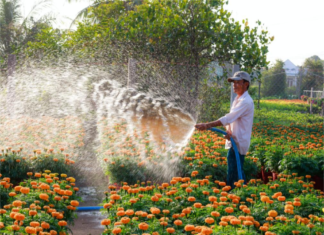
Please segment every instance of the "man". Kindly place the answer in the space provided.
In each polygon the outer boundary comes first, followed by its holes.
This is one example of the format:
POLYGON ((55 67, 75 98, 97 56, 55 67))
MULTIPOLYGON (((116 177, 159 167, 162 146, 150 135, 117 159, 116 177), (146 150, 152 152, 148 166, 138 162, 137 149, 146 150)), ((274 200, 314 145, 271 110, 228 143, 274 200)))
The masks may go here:
POLYGON ((240 157, 241 164, 243 177, 246 184, 245 174, 243 170, 244 160, 246 154, 249 148, 253 123, 254 105, 253 101, 248 92, 248 89, 251 82, 251 79, 249 74, 243 71, 235 72, 234 77, 228 78, 228 82, 232 82, 234 91, 237 95, 233 103, 229 113, 224 116, 213 122, 197 124, 195 127, 200 130, 206 130, 213 127, 220 126, 225 126, 227 131, 225 148, 229 149, 227 157, 228 168, 227 175, 227 184, 234 188, 234 183, 238 181, 238 172, 237 168, 235 152, 231 145, 230 139, 232 136, 237 146, 240 157))

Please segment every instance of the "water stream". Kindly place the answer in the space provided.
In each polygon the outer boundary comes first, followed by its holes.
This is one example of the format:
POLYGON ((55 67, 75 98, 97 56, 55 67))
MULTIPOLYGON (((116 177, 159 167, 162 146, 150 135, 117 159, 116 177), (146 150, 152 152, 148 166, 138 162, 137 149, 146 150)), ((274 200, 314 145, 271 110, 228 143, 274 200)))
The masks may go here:
MULTIPOLYGON (((93 185, 106 191, 108 181, 101 166, 103 157, 98 149, 102 148, 101 143, 106 134, 100 122, 105 119, 106 127, 111 128, 122 122, 127 124, 125 135, 133 136, 135 131, 140 136, 146 136, 155 147, 156 154, 167 157, 171 153, 175 156, 186 144, 194 129, 195 119, 169 99, 174 101, 174 97, 160 97, 153 93, 144 93, 136 90, 136 87, 128 90, 125 86, 125 73, 116 73, 112 67, 93 65, 78 65, 67 63, 53 66, 29 65, 16 70, 7 83, 2 85, 0 95, 0 106, 5 107, 2 111, 2 117, 0 125, 6 126, 14 131, 7 135, 0 135, 0 146, 5 147, 10 144, 16 146, 23 143, 28 147, 23 149, 27 155, 34 149, 41 149, 46 148, 49 141, 53 140, 56 147, 63 146, 72 156, 76 157, 75 171, 85 185, 93 185), (63 126, 64 130, 52 129, 47 134, 45 127, 37 140, 33 137, 21 133, 27 128, 6 125, 14 120, 28 120, 25 125, 45 125, 51 119, 55 125, 55 120, 65 120, 68 116, 74 122, 65 122, 63 126), (158 149, 163 149, 163 152, 158 152, 158 149)), ((172 176, 173 169, 166 165, 163 171, 163 177, 168 178, 172 176)), ((115 141, 114 149, 124 139, 115 141)))

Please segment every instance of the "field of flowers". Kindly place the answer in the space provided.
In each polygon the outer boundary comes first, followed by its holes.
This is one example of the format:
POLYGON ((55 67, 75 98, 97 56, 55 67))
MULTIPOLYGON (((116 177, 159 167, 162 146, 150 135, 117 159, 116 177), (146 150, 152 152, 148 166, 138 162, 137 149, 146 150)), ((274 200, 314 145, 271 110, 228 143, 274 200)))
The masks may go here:
MULTIPOLYGON (((184 170, 180 171, 178 177, 173 177, 170 181, 162 182, 158 184, 143 180, 122 181, 119 186, 110 185, 103 203, 103 213, 107 214, 107 218, 100 222, 107 228, 102 234, 265 234, 269 235, 274 234, 282 235, 289 234, 324 234, 324 209, 323 182, 323 125, 320 117, 296 112, 296 105, 288 106, 284 103, 274 105, 286 105, 278 109, 283 111, 267 110, 273 108, 273 104, 268 104, 256 113, 256 123, 254 127, 251 148, 246 158, 244 168, 249 182, 247 186, 237 181, 237 187, 233 190, 225 184, 227 164, 226 159, 226 152, 223 148, 224 139, 211 131, 195 132, 185 150, 185 154, 180 156, 180 162, 184 170), (277 125, 273 120, 281 120, 277 125)), ((120 162, 114 160, 113 164, 116 168, 120 162)), ((123 162, 121 172, 127 171, 123 162)), ((297 107, 298 110, 305 107, 297 107)))
POLYGON ((80 198, 76 194, 78 189, 75 185, 75 179, 64 174, 51 173, 49 170, 44 170, 44 173, 39 173, 27 172, 28 178, 15 186, 10 183, 10 177, 3 177, 0 173, 0 187, 1 193, 9 196, 6 204, 0 210, 1 217, 0 222, 0 230, 1 234, 48 234, 52 235, 61 234, 69 234, 68 228, 66 227, 68 223, 72 222, 75 217, 75 210, 79 203, 80 198))
POLYGON ((130 125, 123 121, 118 122, 111 125, 108 120, 103 119, 100 123, 101 137, 100 135, 101 144, 97 151, 98 155, 101 159, 103 168, 109 177, 111 182, 118 183, 126 181, 131 184, 141 181, 151 180, 158 181, 167 177, 171 177, 171 174, 176 175, 183 171, 183 166, 180 162, 179 156, 183 155, 185 151, 179 151, 175 153, 168 152, 164 143, 158 143, 151 139, 147 132, 141 132, 141 130, 132 129, 130 125))
POLYGON ((261 102, 269 103, 282 104, 307 104, 307 100, 297 99, 273 99, 269 100, 262 100, 261 102))
MULTIPOLYGON (((222 138, 207 130, 206 132, 197 132, 193 137, 182 160, 187 163, 188 176, 174 177, 170 181, 159 184, 153 184, 149 181, 136 183, 131 185, 124 181, 118 191, 115 185, 109 186, 103 205, 103 212, 107 214, 107 219, 102 220, 101 224, 107 226, 103 234, 247 234, 322 234, 324 230, 323 224, 324 220, 323 214, 324 200, 323 192, 314 189, 314 183, 310 179, 312 175, 300 176, 296 173, 278 175, 278 180, 270 180, 268 184, 264 184, 260 179, 250 179, 248 185, 243 185, 241 181, 237 182, 236 186, 233 190, 220 178, 224 178, 226 162, 226 158, 222 157, 220 146, 224 143, 222 138)), ((258 158, 248 157, 252 164, 257 164, 258 158)))
MULTIPOLYGON (((104 170, 109 176, 111 182, 102 203, 102 213, 107 217, 100 222, 106 228, 101 234, 275 234, 279 235, 292 234, 324 234, 324 204, 323 181, 324 164, 323 135, 323 123, 321 117, 296 112, 300 107, 269 102, 256 112, 250 149, 245 159, 244 169, 248 182, 246 186, 242 181, 236 182, 236 188, 232 189, 226 185, 227 163, 223 137, 211 131, 195 131, 186 147, 177 152, 169 153, 164 143, 153 142, 148 133, 134 129, 124 121, 112 123, 103 118, 98 124, 100 146, 96 149, 104 170), (278 110, 269 110, 274 106, 282 105, 278 110)), ((83 141, 85 133, 80 120, 76 117, 56 118, 46 117, 35 119, 30 118, 8 119, 1 116, 0 125, 3 131, 0 135, 1 150, 0 155, 0 234, 72 234, 69 228, 76 216, 75 210, 80 200, 76 193, 78 189, 75 184, 75 178, 69 177, 75 158, 75 152, 84 145, 83 141)))
POLYGON ((308 125, 297 125, 293 123, 289 126, 279 125, 269 122, 255 124, 253 128, 253 136, 249 155, 259 159, 258 166, 274 173, 280 173, 289 174, 296 173, 301 176, 309 175, 313 175, 313 180, 321 178, 323 181, 316 181, 321 183, 321 189, 323 190, 324 155, 323 142, 324 136, 323 131, 323 124, 319 123, 308 125))
POLYGON ((2 151, 7 148, 29 155, 36 151, 38 154, 55 151, 60 152, 63 148, 67 154, 70 150, 70 156, 73 156, 73 149, 84 145, 83 140, 84 135, 85 135, 83 126, 80 118, 73 116, 68 116, 61 118, 48 117, 44 116, 37 118, 25 117, 21 117, 13 119, 4 116, 0 116, 0 127, 1 131, 0 136, 0 147, 2 151))

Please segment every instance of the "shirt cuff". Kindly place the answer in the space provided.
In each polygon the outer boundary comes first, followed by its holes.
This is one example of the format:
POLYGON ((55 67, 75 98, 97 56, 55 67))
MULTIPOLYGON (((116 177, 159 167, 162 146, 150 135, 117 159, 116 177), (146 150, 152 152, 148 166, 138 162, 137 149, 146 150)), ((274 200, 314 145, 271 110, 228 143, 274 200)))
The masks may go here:
POLYGON ((219 120, 222 124, 224 126, 228 125, 227 120, 228 119, 224 116, 220 118, 219 119, 219 120))

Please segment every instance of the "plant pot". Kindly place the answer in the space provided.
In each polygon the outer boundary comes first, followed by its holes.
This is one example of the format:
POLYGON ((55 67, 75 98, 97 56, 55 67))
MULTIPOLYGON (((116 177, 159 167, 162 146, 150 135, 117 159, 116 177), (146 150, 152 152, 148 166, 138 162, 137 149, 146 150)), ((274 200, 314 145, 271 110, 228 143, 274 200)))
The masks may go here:
POLYGON ((271 172, 267 170, 263 167, 261 167, 261 176, 264 183, 265 184, 269 182, 269 180, 268 176, 272 176, 271 172))
POLYGON ((324 181, 323 177, 319 176, 315 175, 317 176, 313 176, 312 178, 314 182, 315 180, 315 183, 314 188, 316 189, 320 189, 318 190, 324 191, 324 181))
POLYGON ((272 179, 273 181, 277 179, 278 177, 278 173, 274 172, 272 172, 272 179))

